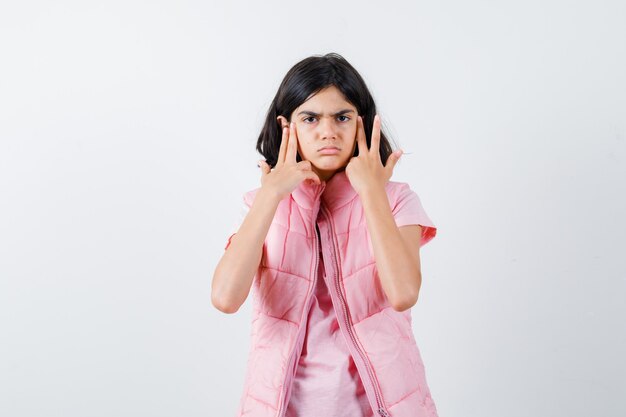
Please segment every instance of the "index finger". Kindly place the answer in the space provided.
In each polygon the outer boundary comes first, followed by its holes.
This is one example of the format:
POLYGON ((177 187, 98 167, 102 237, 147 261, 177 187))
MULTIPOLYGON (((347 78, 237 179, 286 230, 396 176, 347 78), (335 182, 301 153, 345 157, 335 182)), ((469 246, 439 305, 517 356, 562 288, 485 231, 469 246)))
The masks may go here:
POLYGON ((375 153, 380 159, 380 118, 377 113, 374 118, 372 130, 371 142, 370 151, 371 153, 375 153))
POLYGON ((360 115, 357 122, 357 137, 356 135, 358 149, 359 151, 359 156, 366 155, 367 150, 366 136, 362 117, 360 115))
POLYGON ((294 163, 295 165, 297 158, 296 159, 297 152, 297 146, 298 142, 296 129, 295 122, 292 121, 290 125, 289 136, 289 142, 287 146, 287 152, 285 162, 294 163))
POLYGON ((281 144, 280 145, 278 158, 277 163, 276 165, 279 166, 283 164, 285 160, 285 156, 288 142, 288 136, 289 130, 287 127, 283 127, 282 130, 281 144))

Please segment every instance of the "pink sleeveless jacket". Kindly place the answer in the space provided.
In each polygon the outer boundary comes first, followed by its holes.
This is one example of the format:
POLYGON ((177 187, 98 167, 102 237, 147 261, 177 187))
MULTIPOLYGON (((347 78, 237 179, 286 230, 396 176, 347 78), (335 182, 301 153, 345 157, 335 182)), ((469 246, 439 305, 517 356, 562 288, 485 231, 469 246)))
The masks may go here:
MULTIPOLYGON (((351 185, 344 171, 338 171, 330 180, 319 185, 302 182, 289 196, 280 202, 264 243, 262 259, 252 285, 253 308, 251 342, 243 391, 236 417, 283 417, 290 397, 291 384, 302 348, 306 325, 306 308, 314 291, 319 259, 316 223, 319 229, 326 271, 330 283, 329 290, 341 328, 362 380, 368 398, 375 415, 382 417, 437 417, 437 411, 427 384, 424 365, 412 331, 410 309, 400 312, 393 309, 387 299, 379 280, 364 211, 359 196, 351 185)), ((423 210, 417 194, 405 183, 389 181, 385 187, 397 226, 416 224, 422 225, 421 247, 436 236, 436 228, 423 210)), ((259 187, 245 193, 244 201, 250 208, 259 187)))

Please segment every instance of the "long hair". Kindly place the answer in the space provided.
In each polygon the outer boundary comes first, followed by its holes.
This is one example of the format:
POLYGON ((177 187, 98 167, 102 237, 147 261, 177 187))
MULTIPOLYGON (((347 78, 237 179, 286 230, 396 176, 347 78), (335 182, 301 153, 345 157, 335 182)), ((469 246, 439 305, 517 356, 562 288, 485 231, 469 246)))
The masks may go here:
MULTIPOLYGON (((258 138, 256 148, 272 169, 277 163, 282 135, 282 128, 276 117, 282 115, 290 122, 292 112, 314 94, 329 86, 334 86, 342 93, 346 100, 356 107, 358 114, 362 116, 368 150, 371 145, 371 132, 376 112, 376 106, 373 98, 362 77, 357 71, 347 60, 337 53, 328 53, 324 55, 314 55, 304 59, 294 65, 285 75, 267 112, 264 124, 258 138)), ((387 160, 393 150, 381 125, 380 140, 380 155, 382 163, 386 165, 387 160)), ((296 161, 300 163, 302 159, 298 151, 296 161)), ((353 156, 358 156, 358 146, 356 146, 353 156)))

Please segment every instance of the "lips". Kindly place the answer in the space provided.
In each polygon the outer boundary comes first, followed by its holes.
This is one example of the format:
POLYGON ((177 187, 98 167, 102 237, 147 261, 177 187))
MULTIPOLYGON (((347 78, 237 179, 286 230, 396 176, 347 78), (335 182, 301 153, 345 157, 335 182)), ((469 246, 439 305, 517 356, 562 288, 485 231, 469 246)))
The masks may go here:
POLYGON ((320 154, 325 155, 335 155, 340 153, 339 149, 335 147, 325 147, 319 150, 319 152, 320 154))

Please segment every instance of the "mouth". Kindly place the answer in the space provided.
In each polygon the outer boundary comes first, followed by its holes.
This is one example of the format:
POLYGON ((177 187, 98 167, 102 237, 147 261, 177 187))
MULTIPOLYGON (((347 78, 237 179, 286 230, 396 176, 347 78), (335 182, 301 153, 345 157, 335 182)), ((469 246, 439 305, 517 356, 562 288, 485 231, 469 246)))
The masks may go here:
POLYGON ((339 153, 340 149, 334 146, 327 146, 329 147, 324 147, 319 149, 318 152, 319 152, 324 155, 328 155, 337 154, 339 153))

